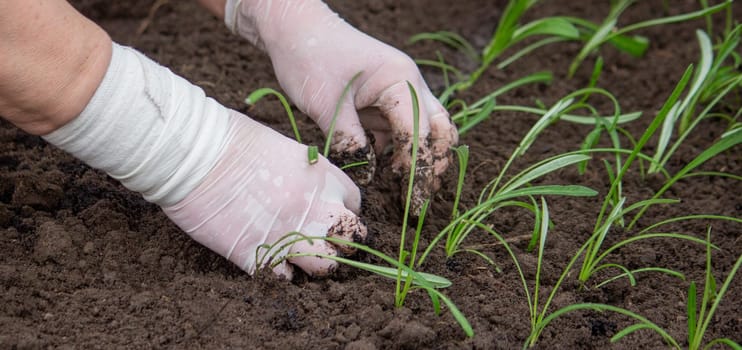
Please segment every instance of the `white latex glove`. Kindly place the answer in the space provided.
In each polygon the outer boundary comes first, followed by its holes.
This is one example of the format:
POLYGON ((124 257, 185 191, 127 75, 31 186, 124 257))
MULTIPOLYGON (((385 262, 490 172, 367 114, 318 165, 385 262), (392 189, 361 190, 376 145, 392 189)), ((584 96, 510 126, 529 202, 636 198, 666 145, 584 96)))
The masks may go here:
MULTIPOLYGON (((407 173, 410 167, 413 126, 413 109, 407 81, 411 83, 418 94, 420 113, 419 133, 420 145, 413 199, 413 211, 417 214, 424 200, 440 187, 440 177, 452 162, 450 147, 458 142, 458 133, 447 112, 428 88, 414 61, 402 52, 359 31, 345 22, 324 3, 318 0, 297 1, 285 0, 228 0, 225 9, 225 21, 228 27, 268 53, 272 61, 279 83, 298 108, 311 117, 327 135, 335 107, 345 87, 355 74, 362 72, 351 88, 344 101, 336 122, 332 145, 333 155, 356 161, 365 156, 373 162, 373 149, 379 154, 391 141, 395 147, 391 166, 397 174, 407 173), (375 143, 370 148, 364 126, 375 136, 375 143)), ((369 181, 368 177, 359 179, 361 183, 369 181)))
MULTIPOLYGON (((366 228, 355 215, 360 209, 361 198, 359 190, 345 174, 322 156, 315 164, 308 164, 307 146, 300 144, 232 110, 225 148, 215 166, 198 187, 176 205, 163 208, 166 214, 195 240, 228 259, 252 274, 256 267, 256 249, 263 244, 276 242, 289 232, 297 231, 309 236, 332 236, 352 241, 362 241, 366 236, 366 228)), ((311 275, 324 276, 333 271, 337 265, 333 260, 310 257, 299 257, 288 260, 311 275)), ((325 241, 315 240, 313 245, 302 241, 275 255, 277 259, 289 253, 314 252, 337 256, 336 247, 325 241)), ((291 266, 284 261, 273 270, 290 278, 293 274, 291 266)), ((353 253, 352 249, 340 247, 347 254, 353 253)), ((267 251, 261 249, 261 256, 267 251)))
MULTIPOLYGON (((307 148, 237 112, 227 109, 205 95, 203 91, 133 49, 113 44, 111 61, 104 77, 91 100, 78 117, 43 138, 92 166, 103 170, 131 190, 142 193, 147 200, 158 204, 173 221, 194 239, 252 274, 256 268, 256 249, 263 244, 272 244, 290 232, 297 231, 310 236, 333 236, 357 241, 365 238, 367 230, 356 215, 361 202, 359 190, 345 174, 322 157, 313 165, 308 164, 307 148)), ((348 247, 339 247, 316 239, 313 244, 300 242, 274 256, 278 259, 290 252, 337 254, 336 248, 352 254, 348 247)), ((332 260, 303 256, 289 261, 312 275, 326 275, 337 266, 332 260)), ((276 273, 292 278, 292 266, 284 262, 275 268, 276 273)))

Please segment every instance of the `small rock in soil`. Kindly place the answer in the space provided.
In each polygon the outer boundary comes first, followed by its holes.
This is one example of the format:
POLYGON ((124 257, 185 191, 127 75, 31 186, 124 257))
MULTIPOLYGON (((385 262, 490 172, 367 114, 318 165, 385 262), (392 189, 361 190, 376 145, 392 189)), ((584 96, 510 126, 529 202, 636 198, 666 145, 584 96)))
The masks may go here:
POLYGON ((34 258, 37 262, 42 263, 50 260, 60 264, 73 263, 77 263, 77 253, 72 241, 71 235, 63 226, 52 221, 48 221, 41 224, 37 231, 38 238, 34 247, 34 258))

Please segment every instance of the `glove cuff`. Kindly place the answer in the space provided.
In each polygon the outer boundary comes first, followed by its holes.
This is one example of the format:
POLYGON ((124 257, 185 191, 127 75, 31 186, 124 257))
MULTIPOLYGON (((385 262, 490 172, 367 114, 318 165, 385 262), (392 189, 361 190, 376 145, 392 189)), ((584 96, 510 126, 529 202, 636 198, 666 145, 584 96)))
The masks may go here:
POLYGON ((241 8, 242 4, 242 0, 227 0, 225 6, 225 12, 224 21, 226 26, 232 33, 240 36, 246 39, 254 45, 264 51, 264 45, 259 34, 258 25, 254 19, 256 17, 246 15, 241 8))
POLYGON ((95 168, 103 170, 131 190, 142 193, 145 199, 161 206, 172 205, 181 200, 199 184, 215 164, 223 148, 228 125, 229 111, 214 100, 205 96, 203 90, 156 63, 132 48, 121 46, 114 43, 111 62, 103 79, 92 98, 80 115, 70 122, 44 137, 50 143, 66 151, 95 168))

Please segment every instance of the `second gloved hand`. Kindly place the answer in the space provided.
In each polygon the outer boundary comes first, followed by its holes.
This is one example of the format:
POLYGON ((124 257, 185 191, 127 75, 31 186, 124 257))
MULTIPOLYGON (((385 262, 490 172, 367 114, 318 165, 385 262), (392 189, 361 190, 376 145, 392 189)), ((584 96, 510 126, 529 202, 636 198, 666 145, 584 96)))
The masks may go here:
POLYGON ((419 97, 420 118, 418 167, 413 197, 413 211, 418 212, 423 201, 440 186, 440 177, 451 163, 450 147, 458 142, 457 130, 450 120, 449 114, 430 91, 413 60, 400 51, 365 34, 348 24, 319 0, 298 1, 282 0, 228 0, 225 10, 225 22, 230 29, 246 38, 269 54, 280 84, 297 107, 310 116, 327 135, 336 106, 344 88, 357 73, 361 73, 343 101, 336 123, 332 144, 333 153, 349 155, 372 151, 364 127, 375 136, 374 149, 379 152, 392 142, 394 146, 392 164, 394 171, 400 174, 410 169, 413 128, 413 108, 407 82, 411 83, 419 97))

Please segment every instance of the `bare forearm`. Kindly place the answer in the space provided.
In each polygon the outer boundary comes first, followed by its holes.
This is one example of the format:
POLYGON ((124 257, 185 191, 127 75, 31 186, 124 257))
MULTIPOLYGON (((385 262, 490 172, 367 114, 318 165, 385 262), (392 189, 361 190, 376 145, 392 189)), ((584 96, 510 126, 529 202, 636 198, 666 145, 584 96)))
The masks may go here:
POLYGON ((76 117, 84 108, 94 93, 105 73, 111 57, 111 40, 103 30, 80 14, 64 0, 0 1, 0 85, 0 115, 27 132, 39 135, 48 134, 76 117))

